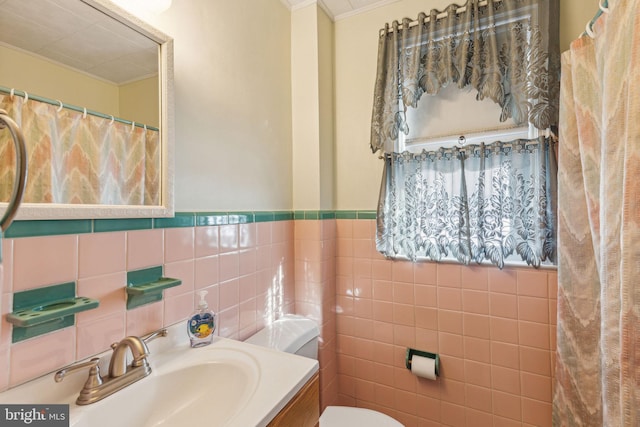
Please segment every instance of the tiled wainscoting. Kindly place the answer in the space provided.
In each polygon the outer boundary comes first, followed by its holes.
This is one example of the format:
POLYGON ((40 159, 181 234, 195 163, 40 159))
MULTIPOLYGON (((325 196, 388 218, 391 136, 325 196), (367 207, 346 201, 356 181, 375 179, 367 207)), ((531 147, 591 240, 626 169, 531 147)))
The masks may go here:
POLYGON ((227 214, 184 213, 163 220, 52 221, 19 223, 2 238, 3 260, 2 319, 0 334, 0 391, 107 349, 111 343, 129 334, 141 335, 186 319, 194 308, 198 290, 207 289, 210 307, 218 313, 218 334, 241 340, 284 313, 297 313, 313 318, 320 325, 321 407, 336 404, 373 408, 393 416, 407 426, 551 426, 552 375, 555 352, 557 273, 552 270, 457 265, 386 260, 375 251, 375 216, 370 212, 231 213, 227 214), (12 309, 12 293, 76 280, 78 295, 100 300, 99 308, 76 315, 76 326, 12 344, 11 326, 3 318, 12 309), (181 279, 182 285, 164 291, 164 300, 126 311, 126 272, 162 264, 165 276, 181 279), (435 382, 415 377, 405 367, 405 350, 409 347, 441 354, 441 375, 435 382))
POLYGON ((195 221, 207 216, 188 215, 176 221, 158 221, 147 229, 117 230, 119 223, 121 228, 141 228, 138 220, 90 224, 90 230, 106 224, 111 231, 75 233, 74 229, 85 222, 78 221, 57 227, 57 222, 43 223, 44 231, 37 226, 34 237, 10 237, 14 235, 34 234, 33 220, 28 230, 16 229, 2 240, 4 268, 0 341, 0 389, 5 389, 108 349, 110 344, 128 335, 142 335, 186 319, 195 308, 196 292, 205 288, 210 307, 218 313, 218 333, 222 336, 239 339, 247 338, 267 322, 294 310, 294 222, 290 219, 243 223, 215 225, 206 225, 217 221, 195 221), (76 325, 24 341, 12 344, 11 325, 6 322, 5 315, 12 310, 12 293, 69 281, 77 281, 77 295, 99 299, 99 308, 76 314, 76 325), (181 279, 181 285, 164 291, 164 300, 126 311, 126 271, 163 264, 165 276, 181 279))
POLYGON ((375 251, 375 220, 336 220, 337 351, 340 404, 375 409, 395 417, 406 426, 550 426, 553 366, 555 353, 557 275, 555 271, 524 268, 467 267, 455 264, 417 263, 386 260, 375 251), (441 376, 435 381, 418 378, 405 368, 405 352, 407 347, 441 354, 441 376))

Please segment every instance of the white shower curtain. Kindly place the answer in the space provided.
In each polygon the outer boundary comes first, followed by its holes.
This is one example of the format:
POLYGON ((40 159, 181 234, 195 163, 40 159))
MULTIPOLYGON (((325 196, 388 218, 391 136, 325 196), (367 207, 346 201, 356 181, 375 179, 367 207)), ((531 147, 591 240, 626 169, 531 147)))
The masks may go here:
POLYGON ((603 15, 594 25, 595 38, 584 36, 572 43, 570 51, 563 54, 560 111, 559 176, 558 322, 556 377, 553 419, 554 426, 589 426, 636 427, 640 425, 640 337, 638 333, 640 325, 640 0, 609 1, 610 13, 603 15))

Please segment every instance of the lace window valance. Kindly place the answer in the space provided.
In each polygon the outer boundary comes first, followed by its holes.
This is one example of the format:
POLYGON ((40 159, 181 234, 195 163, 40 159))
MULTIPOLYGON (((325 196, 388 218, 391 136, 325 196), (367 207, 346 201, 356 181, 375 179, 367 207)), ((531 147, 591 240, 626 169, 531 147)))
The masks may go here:
POLYGON ((500 121, 511 118, 519 125, 530 123, 538 129, 556 128, 558 121, 559 78, 560 69, 558 32, 559 0, 468 0, 464 6, 450 5, 445 11, 431 10, 429 14, 421 13, 415 21, 405 18, 400 24, 396 21, 385 27, 380 36, 372 118, 371 147, 373 152, 380 150, 391 152, 400 133, 409 134, 405 113, 408 107, 416 107, 418 101, 424 93, 433 95, 452 82, 460 88, 470 87, 477 92, 477 99, 491 99, 501 107, 500 121))

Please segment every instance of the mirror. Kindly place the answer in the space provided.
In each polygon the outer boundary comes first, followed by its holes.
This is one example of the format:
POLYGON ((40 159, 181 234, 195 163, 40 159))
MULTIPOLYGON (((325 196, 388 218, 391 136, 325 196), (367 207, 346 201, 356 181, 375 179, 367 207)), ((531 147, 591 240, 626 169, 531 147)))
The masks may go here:
MULTIPOLYGON (((29 147, 33 128, 43 129, 52 127, 49 121, 43 124, 44 116, 50 116, 56 123, 50 137, 51 164, 39 165, 41 140, 31 142, 33 152, 27 154, 30 169, 41 167, 46 173, 30 173, 26 187, 32 186, 18 212, 17 219, 78 219, 139 217, 164 217, 173 215, 173 39, 107 0, 29 0, 0 0, 0 99, 17 103, 15 110, 29 147), (109 183, 94 184, 85 175, 78 178, 79 186, 100 194, 90 197, 80 197, 80 190, 65 188, 72 179, 68 177, 58 178, 58 169, 74 169, 74 175, 82 174, 88 163, 96 180, 110 174, 109 183), (110 138, 119 140, 119 149, 110 148, 102 160, 94 160, 86 153, 107 150, 92 146, 110 138), (70 133, 68 123, 73 123, 79 129, 61 146, 57 141, 70 133), (119 187, 112 175, 115 168, 126 184, 119 187), (131 164, 132 151, 141 152, 142 159, 131 164), (69 163, 74 156, 84 159, 80 165, 69 163), (124 134, 137 135, 136 139, 120 141, 124 134), (104 189, 110 186, 113 194, 120 193, 116 198, 104 189), (43 176, 48 173, 53 177, 45 182, 43 176), (23 104, 34 110, 26 113, 23 104), (136 191, 142 196, 128 197, 136 191)), ((0 160, 5 170, 12 159, 0 150, 0 160)), ((0 179, 2 185, 12 186, 11 179, 3 174, 0 179)))

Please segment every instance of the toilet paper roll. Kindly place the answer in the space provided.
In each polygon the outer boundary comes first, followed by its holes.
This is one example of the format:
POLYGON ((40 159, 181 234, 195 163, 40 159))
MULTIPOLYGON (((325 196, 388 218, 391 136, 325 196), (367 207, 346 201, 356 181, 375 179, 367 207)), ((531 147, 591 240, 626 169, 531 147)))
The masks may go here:
POLYGON ((411 371, 414 375, 428 379, 435 380, 437 376, 436 373, 436 359, 415 355, 412 356, 411 363, 411 371))

